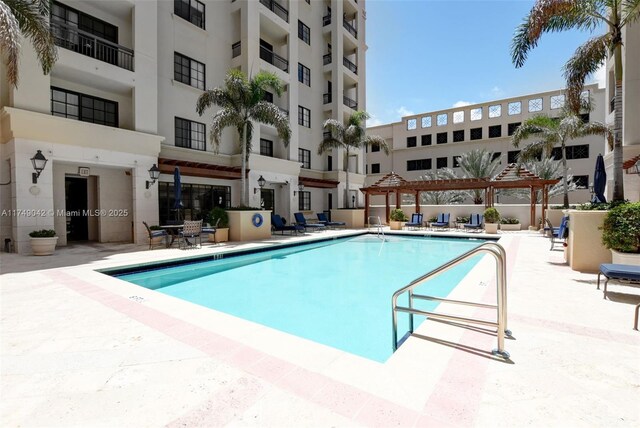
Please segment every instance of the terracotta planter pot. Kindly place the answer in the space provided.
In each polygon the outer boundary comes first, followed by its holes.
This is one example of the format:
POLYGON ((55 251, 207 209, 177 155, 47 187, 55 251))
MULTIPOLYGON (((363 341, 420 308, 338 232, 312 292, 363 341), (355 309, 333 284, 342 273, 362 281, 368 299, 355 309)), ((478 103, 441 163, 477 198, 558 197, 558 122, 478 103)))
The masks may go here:
POLYGON ((40 238, 35 238, 31 237, 30 241, 33 253, 33 255, 38 256, 51 255, 54 253, 55 249, 58 239, 57 235, 56 237, 40 238))

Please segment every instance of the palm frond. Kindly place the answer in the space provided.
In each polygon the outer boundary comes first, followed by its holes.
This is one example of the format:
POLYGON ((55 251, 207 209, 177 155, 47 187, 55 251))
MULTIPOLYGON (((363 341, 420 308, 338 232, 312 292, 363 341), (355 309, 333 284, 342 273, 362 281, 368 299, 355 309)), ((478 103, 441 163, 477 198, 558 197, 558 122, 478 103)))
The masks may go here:
POLYGON ((218 153, 222 133, 225 128, 232 126, 237 128, 238 126, 242 127, 243 119, 237 112, 231 109, 223 108, 215 113, 212 119, 210 133, 210 139, 213 144, 215 153, 218 153))
POLYGON ((606 60, 608 51, 613 40, 609 32, 604 35, 590 39, 582 45, 578 47, 573 55, 563 67, 563 74, 565 78, 567 86, 567 105, 570 111, 577 113, 583 108, 581 97, 585 79, 597 70, 606 60))
POLYGON ((375 135, 366 135, 362 141, 362 145, 368 147, 375 145, 379 146, 387 155, 391 152, 388 144, 385 139, 379 136, 375 135))
POLYGON ((333 149, 347 148, 345 144, 343 143, 341 139, 336 138, 332 135, 326 135, 318 146, 317 153, 320 155, 333 149))
POLYGON ((280 78, 274 73, 266 71, 259 71, 250 81, 250 89, 252 104, 256 103, 263 100, 265 92, 269 90, 273 91, 277 96, 281 96, 284 90, 284 85, 280 78))
POLYGON ((621 27, 636 22, 640 17, 640 0, 623 0, 621 6, 621 12, 622 17, 621 22, 621 27))
POLYGON ((557 129, 558 125, 552 118, 544 115, 539 115, 528 119, 516 129, 512 136, 512 143, 514 147, 518 147, 522 141, 534 136, 539 137, 543 136, 546 137, 551 137, 555 129, 557 129))
POLYGON ((20 50, 20 39, 19 26, 18 22, 13 15, 10 8, 4 2, 0 1, 0 50, 6 54, 7 58, 6 64, 7 66, 7 78, 10 85, 17 86, 18 78, 18 66, 20 50))
POLYGON ((605 137, 608 143, 609 147, 613 147, 614 135, 612 129, 608 126, 600 122, 590 122, 583 125, 576 134, 576 138, 590 135, 601 136, 605 137))
POLYGON ((277 133, 282 140, 285 146, 288 146, 291 136, 291 130, 289 124, 289 117, 279 108, 273 104, 266 101, 260 101, 249 110, 249 118, 265 124, 272 125, 276 128, 277 133))
POLYGON ((333 119, 327 119, 323 124, 323 128, 327 131, 333 136, 339 136, 342 140, 345 129, 343 124, 337 120, 333 119))
POLYGON ((529 162, 546 158, 549 158, 552 150, 554 146, 552 143, 551 145, 546 141, 541 140, 530 143, 522 148, 518 156, 518 160, 517 164, 519 169, 523 163, 529 162))
POLYGON ((245 74, 240 70, 234 69, 230 69, 225 77, 224 84, 224 89, 227 93, 228 97, 240 105, 248 104, 250 99, 250 89, 248 80, 245 74))
POLYGON ((222 88, 213 88, 215 89, 208 90, 201 94, 198 99, 196 105, 196 110, 199 115, 202 115, 206 109, 215 105, 220 107, 234 109, 236 107, 228 92, 227 92, 222 88))

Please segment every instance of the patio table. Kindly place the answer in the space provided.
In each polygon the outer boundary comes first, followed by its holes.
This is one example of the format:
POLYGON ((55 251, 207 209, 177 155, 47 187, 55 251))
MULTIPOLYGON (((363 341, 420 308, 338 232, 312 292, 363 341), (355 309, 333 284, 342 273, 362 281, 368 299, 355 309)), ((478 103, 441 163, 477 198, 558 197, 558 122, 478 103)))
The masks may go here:
POLYGON ((171 237, 170 242, 167 243, 167 248, 170 248, 173 244, 176 238, 180 233, 183 228, 184 224, 179 224, 181 225, 160 225, 159 227, 164 230, 166 230, 168 235, 171 237))

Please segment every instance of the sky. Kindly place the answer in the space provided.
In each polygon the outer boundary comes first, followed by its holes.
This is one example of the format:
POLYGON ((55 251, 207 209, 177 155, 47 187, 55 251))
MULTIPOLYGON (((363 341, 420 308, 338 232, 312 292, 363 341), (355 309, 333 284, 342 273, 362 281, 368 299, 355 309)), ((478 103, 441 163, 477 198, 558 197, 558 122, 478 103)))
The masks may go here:
MULTIPOLYGON (((366 42, 368 46, 366 61, 367 97, 367 110, 372 117, 367 122, 367 127, 399 121, 404 116, 565 87, 561 68, 578 46, 596 34, 575 31, 543 35, 537 47, 531 51, 524 67, 516 69, 511 60, 510 45, 514 31, 531 9, 534 0, 366 0, 366 42)), ((604 85, 604 68, 586 81, 604 85)))

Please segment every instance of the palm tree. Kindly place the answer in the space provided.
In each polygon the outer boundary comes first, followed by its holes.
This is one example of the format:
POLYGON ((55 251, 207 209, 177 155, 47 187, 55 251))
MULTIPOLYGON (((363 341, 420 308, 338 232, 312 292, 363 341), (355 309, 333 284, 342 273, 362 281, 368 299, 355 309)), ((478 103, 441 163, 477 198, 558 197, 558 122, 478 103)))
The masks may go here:
POLYGON ((566 156, 566 143, 571 140, 590 135, 599 135, 611 138, 609 128, 604 124, 597 122, 585 123, 581 117, 565 109, 560 117, 551 117, 547 115, 537 115, 528 119, 518 127, 512 136, 513 147, 518 147, 523 140, 536 136, 539 140, 529 144, 522 149, 518 159, 519 163, 534 159, 544 153, 543 158, 550 158, 554 147, 559 146, 561 151, 562 172, 563 206, 568 209, 569 203, 569 179, 566 156))
MULTIPOLYGON (((442 205, 460 203, 463 201, 464 197, 460 191, 444 190, 440 190, 436 191, 420 192, 420 200, 421 204, 436 205, 442 205)), ((420 178, 427 181, 434 180, 441 180, 456 179, 458 178, 455 172, 449 168, 442 168, 434 171, 430 171, 426 173, 420 178)))
MULTIPOLYGON (((524 168, 538 177, 545 180, 557 179, 563 177, 563 167, 561 161, 550 158, 542 158, 539 160, 535 159, 527 161, 523 163, 524 168)), ((531 196, 530 189, 500 189, 498 194, 506 196, 512 196, 518 199, 530 200, 531 196)), ((563 194, 564 190, 563 183, 561 182, 551 186, 548 190, 548 196, 551 197, 558 195, 563 194)), ((569 193, 578 189, 577 184, 573 179, 572 173, 567 173, 568 189, 569 193)), ((539 189, 536 193, 536 202, 541 202, 541 192, 539 189)))
POLYGON ((324 122, 323 127, 326 131, 323 139, 318 148, 318 155, 328 151, 341 148, 345 150, 345 156, 344 169, 346 177, 346 187, 344 197, 344 207, 348 207, 349 176, 348 167, 348 163, 351 151, 374 145, 378 146, 384 150, 385 154, 389 155, 389 146, 383 138, 375 135, 366 135, 366 131, 364 127, 364 123, 370 116, 364 111, 357 111, 349 116, 347 123, 343 125, 342 123, 334 119, 328 119, 324 122))
POLYGON ((580 107, 580 98, 585 78, 594 72, 612 55, 615 62, 615 96, 614 101, 615 113, 613 151, 614 179, 613 200, 624 200, 622 141, 622 86, 623 82, 622 41, 622 29, 640 18, 640 0, 537 0, 522 24, 516 29, 511 48, 512 60, 516 67, 524 66, 529 51, 537 46, 538 41, 543 33, 575 29, 592 31, 602 25, 606 28, 605 34, 592 38, 579 47, 564 66, 564 76, 567 83, 569 108, 577 114, 580 107))
POLYGON ((277 106, 264 100, 264 96, 267 89, 273 90, 279 97, 283 91, 283 82, 273 73, 261 71, 249 80, 242 71, 235 69, 230 69, 225 78, 224 86, 208 90, 198 98, 196 110, 201 116, 206 109, 214 105, 221 107, 213 116, 210 137, 217 153, 219 148, 222 131, 229 126, 234 127, 238 131, 242 154, 242 165, 241 169, 242 183, 241 205, 249 206, 249 199, 248 182, 246 178, 246 170, 252 147, 251 143, 253 132, 253 121, 274 126, 285 147, 289 144, 291 133, 288 117, 277 106))
POLYGON ((7 75, 8 82, 16 88, 18 83, 18 66, 20 51, 20 37, 23 36, 31 40, 44 74, 49 74, 57 59, 57 51, 49 27, 49 14, 50 0, 0 0, 0 51, 6 55, 7 75))
MULTIPOLYGON (((476 149, 463 153, 459 158, 458 163, 463 173, 463 178, 493 178, 497 173, 500 166, 500 157, 494 158, 494 154, 484 149, 476 149)), ((483 204, 483 190, 475 189, 477 190, 463 191, 467 195, 473 199, 474 204, 483 204)))

